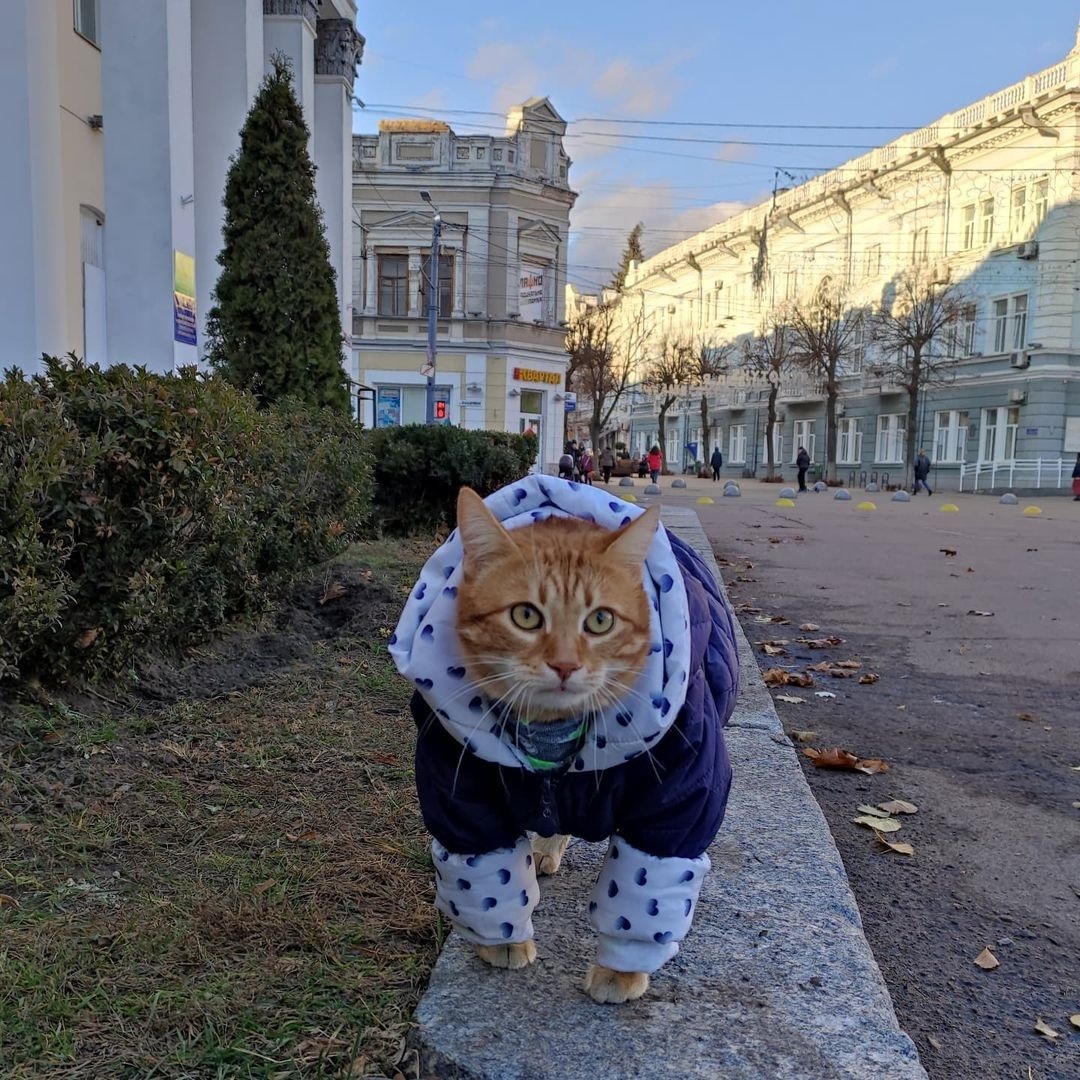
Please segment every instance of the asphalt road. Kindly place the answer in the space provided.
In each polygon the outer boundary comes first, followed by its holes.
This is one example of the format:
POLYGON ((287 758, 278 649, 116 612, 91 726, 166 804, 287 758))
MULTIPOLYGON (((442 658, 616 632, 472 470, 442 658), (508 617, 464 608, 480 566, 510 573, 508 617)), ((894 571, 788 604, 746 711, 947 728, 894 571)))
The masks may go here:
POLYGON ((900 1022, 916 1042, 932 1080, 1079 1080, 1080 1034, 1068 1018, 1080 1012, 1080 713, 1080 503, 1054 495, 1006 508, 989 496, 920 496, 907 504, 892 503, 887 494, 866 495, 878 508, 870 513, 833 499, 831 492, 800 497, 794 509, 775 508, 777 488, 746 480, 741 499, 722 498, 717 485, 696 480, 680 493, 663 480, 663 501, 696 508, 723 567, 734 605, 758 609, 739 614, 752 642, 788 639, 787 654, 760 662, 796 670, 825 659, 857 661, 881 679, 870 686, 817 674, 815 688, 784 687, 773 692, 803 699, 798 703, 776 702, 786 728, 817 733, 810 745, 886 759, 892 768, 881 775, 817 769, 804 757, 805 774, 830 823, 862 912, 867 936, 888 984, 900 1022), (868 830, 852 822, 857 805, 904 798, 920 808, 894 837, 914 845, 912 857, 885 852, 868 830), (816 651, 795 641, 833 634, 845 639, 838 647, 816 651), (986 972, 972 962, 988 946, 1001 964, 986 972), (1052 1041, 1034 1031, 1039 1019, 1062 1036, 1052 1041), (791 620, 787 625, 760 621, 771 614, 791 620), (1021 515, 1032 504, 1043 509, 1039 518, 1021 515), (940 512, 946 500, 958 505, 958 513, 940 512), (696 505, 701 494, 715 498, 714 505, 696 505), (803 623, 818 624, 820 631, 800 632, 803 623))

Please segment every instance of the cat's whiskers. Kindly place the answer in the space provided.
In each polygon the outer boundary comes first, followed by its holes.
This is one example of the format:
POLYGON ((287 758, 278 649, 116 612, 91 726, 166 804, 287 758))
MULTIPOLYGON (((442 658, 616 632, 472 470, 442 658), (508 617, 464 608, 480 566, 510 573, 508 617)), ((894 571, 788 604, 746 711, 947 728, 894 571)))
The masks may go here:
MULTIPOLYGON (((476 722, 468 731, 466 739, 476 734, 480 727, 491 713, 502 704, 504 700, 508 699, 508 707, 512 708, 512 703, 520 688, 520 684, 516 684, 503 696, 493 700, 487 709, 483 711, 476 722)), ((467 745, 463 743, 455 769, 453 781, 451 787, 451 798, 456 792, 456 785, 465 755, 468 751, 467 745)))

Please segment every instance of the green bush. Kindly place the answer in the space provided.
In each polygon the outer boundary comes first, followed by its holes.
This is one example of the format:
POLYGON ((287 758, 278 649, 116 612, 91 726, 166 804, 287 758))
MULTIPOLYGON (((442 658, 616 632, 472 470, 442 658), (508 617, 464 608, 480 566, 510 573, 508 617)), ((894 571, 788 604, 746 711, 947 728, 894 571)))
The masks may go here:
POLYGON ((361 433, 350 419, 332 410, 317 411, 289 402, 261 412, 255 398, 218 379, 195 375, 163 376, 121 366, 103 370, 70 360, 48 360, 46 374, 29 382, 13 370, 0 383, 0 678, 35 675, 52 682, 71 672, 90 673, 119 669, 145 646, 172 646, 199 640, 231 618, 259 609, 298 570, 339 552, 363 527, 370 511, 371 469, 361 433))
POLYGON ((379 428, 368 432, 366 441, 373 460, 375 488, 374 503, 376 518, 384 531, 398 535, 432 531, 441 526, 454 524, 457 493, 465 485, 485 496, 525 475, 536 459, 537 443, 535 436, 468 430, 444 425, 379 428))

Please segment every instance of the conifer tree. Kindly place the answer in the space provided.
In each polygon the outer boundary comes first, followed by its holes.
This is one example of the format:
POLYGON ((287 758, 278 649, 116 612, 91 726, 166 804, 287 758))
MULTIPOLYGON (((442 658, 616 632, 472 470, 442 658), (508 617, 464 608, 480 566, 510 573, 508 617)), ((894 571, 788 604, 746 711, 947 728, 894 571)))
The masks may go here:
POLYGON ((309 133, 293 87, 291 65, 278 53, 243 125, 240 150, 232 159, 225 190, 224 244, 218 260, 222 268, 207 321, 208 354, 213 365, 233 383, 254 393, 264 404, 291 395, 315 405, 348 407, 347 381, 342 366, 342 333, 335 278, 314 185, 315 171, 308 152, 309 133))
POLYGON ((641 241, 643 233, 643 224, 639 222, 633 228, 629 234, 618 268, 613 279, 611 287, 617 291, 622 292, 626 277, 629 271, 631 262, 640 262, 644 260, 644 256, 641 241))

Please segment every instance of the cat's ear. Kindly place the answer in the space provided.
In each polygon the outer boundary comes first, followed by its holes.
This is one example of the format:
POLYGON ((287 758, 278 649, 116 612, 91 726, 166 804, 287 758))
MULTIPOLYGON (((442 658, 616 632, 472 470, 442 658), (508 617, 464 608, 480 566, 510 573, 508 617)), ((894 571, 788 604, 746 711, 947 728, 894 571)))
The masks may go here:
POLYGON ((627 564, 643 564, 656 532, 660 516, 660 507, 654 504, 633 521, 615 532, 606 549, 606 553, 627 564))
POLYGON ((465 554, 471 560, 486 561, 499 556, 517 555, 518 551, 506 530, 488 509, 479 495, 470 488, 464 487, 459 492, 457 507, 457 524, 465 554))

